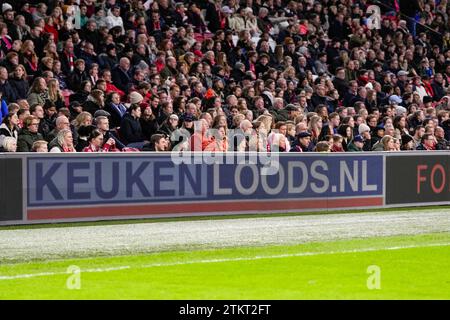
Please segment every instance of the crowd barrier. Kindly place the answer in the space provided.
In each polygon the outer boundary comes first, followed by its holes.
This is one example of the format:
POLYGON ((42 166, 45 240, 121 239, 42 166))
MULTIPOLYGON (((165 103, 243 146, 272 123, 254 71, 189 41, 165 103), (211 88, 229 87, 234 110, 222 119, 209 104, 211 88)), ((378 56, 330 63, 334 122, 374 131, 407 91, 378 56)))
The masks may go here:
POLYGON ((185 216, 291 212, 332 211, 347 209, 395 207, 450 204, 450 154, 446 152, 404 152, 400 153, 285 153, 258 154, 222 153, 123 153, 81 154, 0 154, 0 225, 22 224, 185 216))

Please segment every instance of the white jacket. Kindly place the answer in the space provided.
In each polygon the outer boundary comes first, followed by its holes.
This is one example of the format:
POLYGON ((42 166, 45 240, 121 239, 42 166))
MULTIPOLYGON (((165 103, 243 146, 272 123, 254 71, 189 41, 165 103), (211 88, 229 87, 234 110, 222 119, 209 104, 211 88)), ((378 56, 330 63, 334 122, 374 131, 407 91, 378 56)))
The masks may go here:
MULTIPOLYGON (((16 131, 11 132, 11 130, 7 127, 5 123, 3 123, 0 125, 0 129, 5 129, 8 133, 9 131, 9 136, 11 136, 15 138, 17 141, 18 137, 18 132, 16 131)), ((3 147, 4 138, 7 136, 3 134, 1 134, 0 137, 0 147, 3 147)))
POLYGON ((243 30, 247 30, 251 32, 253 34, 257 32, 260 32, 257 26, 257 22, 256 18, 251 19, 245 18, 245 19, 238 15, 236 15, 231 18, 229 18, 229 25, 230 29, 234 30, 237 32, 239 32, 243 30))
POLYGON ((110 9, 106 18, 106 26, 110 29, 117 26, 120 26, 123 33, 124 28, 123 27, 123 21, 121 17, 116 17, 113 15, 112 14, 110 9))

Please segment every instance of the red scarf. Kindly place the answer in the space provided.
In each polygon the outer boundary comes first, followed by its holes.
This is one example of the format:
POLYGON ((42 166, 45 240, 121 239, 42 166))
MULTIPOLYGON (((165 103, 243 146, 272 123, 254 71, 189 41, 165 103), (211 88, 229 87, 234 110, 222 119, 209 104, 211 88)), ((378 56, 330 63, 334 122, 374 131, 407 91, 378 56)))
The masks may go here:
POLYGON ((5 44, 7 49, 8 49, 8 51, 12 48, 12 44, 8 38, 7 36, 3 36, 2 39, 5 44))
POLYGON ((69 67, 70 71, 72 72, 74 69, 74 56, 75 55, 66 53, 67 59, 68 59, 69 67))

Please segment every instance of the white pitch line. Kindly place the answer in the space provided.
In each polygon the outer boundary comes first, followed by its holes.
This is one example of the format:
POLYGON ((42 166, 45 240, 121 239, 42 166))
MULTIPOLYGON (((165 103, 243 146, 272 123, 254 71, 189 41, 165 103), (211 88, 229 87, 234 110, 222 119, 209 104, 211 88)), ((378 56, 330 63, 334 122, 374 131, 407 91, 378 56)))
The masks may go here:
MULTIPOLYGON (((196 260, 167 263, 157 263, 138 266, 122 266, 103 268, 94 268, 81 270, 80 273, 99 273, 116 271, 128 269, 144 269, 156 267, 161 267, 185 265, 196 264, 216 263, 242 261, 250 261, 266 259, 275 259, 306 256, 329 255, 339 254, 358 253, 371 252, 378 251, 399 250, 414 248, 437 247, 450 246, 450 242, 448 243, 440 243, 420 245, 415 245, 397 246, 382 248, 365 248, 349 250, 335 251, 311 252, 306 252, 287 254, 260 256, 247 257, 233 258, 213 259, 196 260)), ((33 278, 45 276, 66 275, 70 275, 73 273, 63 272, 42 272, 44 273, 22 274, 11 276, 0 276, 0 280, 7 280, 33 278)))

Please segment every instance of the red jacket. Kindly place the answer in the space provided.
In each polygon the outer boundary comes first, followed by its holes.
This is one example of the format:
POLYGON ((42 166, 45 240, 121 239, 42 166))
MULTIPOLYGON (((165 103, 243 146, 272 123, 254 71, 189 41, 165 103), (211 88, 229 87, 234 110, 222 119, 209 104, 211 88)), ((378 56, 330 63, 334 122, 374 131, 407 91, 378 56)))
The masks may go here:
POLYGON ((59 37, 58 30, 56 28, 47 24, 44 27, 44 33, 50 33, 54 35, 54 42, 57 43, 58 43, 58 35, 59 37))
POLYGON ((83 149, 83 152, 114 152, 119 151, 116 147, 111 145, 107 143, 105 143, 101 149, 100 147, 97 151, 95 148, 92 144, 91 144, 83 149))
POLYGON ((113 83, 110 83, 106 82, 106 93, 115 92, 116 92, 120 95, 121 99, 125 96, 125 93, 121 90, 116 87, 113 83))

